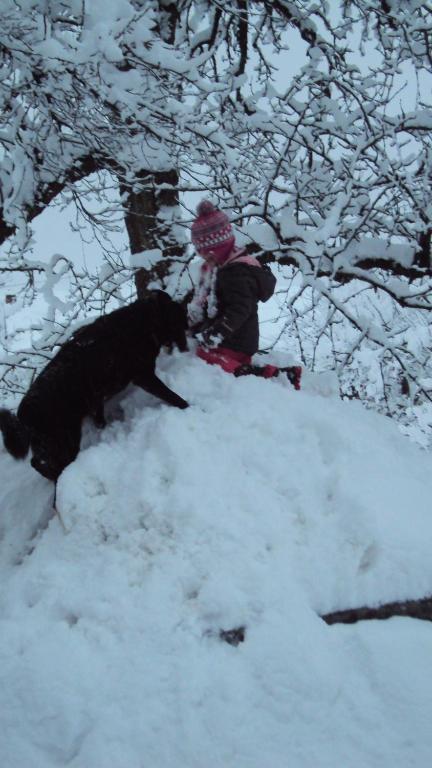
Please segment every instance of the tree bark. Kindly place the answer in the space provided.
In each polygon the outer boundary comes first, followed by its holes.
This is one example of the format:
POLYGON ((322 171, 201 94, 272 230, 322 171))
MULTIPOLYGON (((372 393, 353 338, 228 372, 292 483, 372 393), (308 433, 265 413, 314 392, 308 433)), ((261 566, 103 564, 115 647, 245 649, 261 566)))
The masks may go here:
MULTIPOLYGON (((175 241, 172 231, 172 223, 174 219, 168 212, 174 214, 179 204, 178 191, 179 174, 174 168, 166 171, 155 172, 148 170, 143 170, 137 173, 133 187, 120 184, 120 189, 124 205, 125 222, 129 237, 131 253, 135 254, 158 248, 163 252, 163 257, 154 267, 137 269, 135 273, 135 282, 138 298, 145 297, 149 284, 155 281, 163 287, 165 279, 169 273, 172 259, 184 256, 184 245, 175 241)), ((158 30, 162 40, 169 45, 174 44, 179 17, 178 4, 170 0, 158 0, 158 30)))
POLYGON ((172 230, 172 219, 170 211, 174 214, 179 202, 177 189, 178 183, 178 174, 176 170, 173 169, 161 172, 142 171, 137 174, 135 185, 131 187, 121 183, 120 188, 124 206, 125 222, 129 238, 131 253, 136 254, 146 251, 159 248, 163 253, 163 258, 154 267, 138 269, 135 274, 135 281, 138 297, 142 299, 147 293, 149 283, 156 281, 163 286, 170 269, 172 258, 182 258, 184 251, 184 245, 175 240, 172 230))

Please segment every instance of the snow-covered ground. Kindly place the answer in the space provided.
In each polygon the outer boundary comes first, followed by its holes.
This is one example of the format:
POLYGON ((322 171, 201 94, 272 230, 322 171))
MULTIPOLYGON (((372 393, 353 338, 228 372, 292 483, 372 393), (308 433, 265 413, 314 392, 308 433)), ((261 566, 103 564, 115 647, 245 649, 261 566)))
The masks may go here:
POLYGON ((364 410, 359 403, 339 402, 329 378, 308 375, 299 394, 286 382, 232 377, 188 354, 160 357, 160 376, 192 404, 187 411, 176 410, 133 388, 122 400, 124 416, 99 433, 88 425, 79 457, 59 478, 58 502, 66 532, 57 517, 49 519, 53 488, 26 463, 15 462, 0 448, 0 764, 2 768, 400 768, 429 768, 432 745, 432 624, 403 618, 328 627, 319 615, 333 610, 427 595, 432 593, 432 457, 408 442, 390 420, 364 410), (245 626, 245 640, 236 647, 220 640, 219 631, 245 626))

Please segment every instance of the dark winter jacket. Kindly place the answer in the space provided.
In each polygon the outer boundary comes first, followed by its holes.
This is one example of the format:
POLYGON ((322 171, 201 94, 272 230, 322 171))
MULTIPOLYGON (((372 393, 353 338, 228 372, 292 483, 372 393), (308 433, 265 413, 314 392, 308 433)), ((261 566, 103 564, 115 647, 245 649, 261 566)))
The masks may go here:
POLYGON ((270 269, 265 266, 257 266, 235 261, 218 269, 215 289, 217 304, 217 315, 215 319, 206 323, 212 334, 220 337, 222 346, 251 356, 257 352, 259 344, 258 301, 266 301, 273 295, 276 280, 270 269))

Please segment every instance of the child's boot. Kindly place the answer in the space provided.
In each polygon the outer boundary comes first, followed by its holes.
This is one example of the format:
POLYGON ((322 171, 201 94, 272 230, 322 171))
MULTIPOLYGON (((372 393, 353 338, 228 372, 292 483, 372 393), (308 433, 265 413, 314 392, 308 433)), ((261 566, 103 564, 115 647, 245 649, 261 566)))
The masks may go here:
POLYGON ((300 390, 301 386, 300 384, 301 380, 302 372, 302 366, 290 366, 288 367, 281 367, 279 370, 286 373, 288 379, 293 386, 296 390, 300 390))

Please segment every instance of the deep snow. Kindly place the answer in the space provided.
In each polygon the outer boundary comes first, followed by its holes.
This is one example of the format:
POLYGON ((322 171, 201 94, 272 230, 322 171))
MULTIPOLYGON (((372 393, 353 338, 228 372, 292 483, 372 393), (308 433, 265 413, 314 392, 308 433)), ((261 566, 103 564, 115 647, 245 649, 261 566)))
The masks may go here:
POLYGON ((232 377, 188 354, 160 357, 160 376, 192 404, 187 411, 178 411, 133 388, 122 399, 124 417, 100 433, 87 425, 81 454, 59 479, 58 504, 67 533, 57 517, 50 519, 52 487, 26 463, 15 462, 0 448, 0 620, 0 765, 4 768, 266 768, 429 768, 432 745, 432 624, 403 618, 328 627, 319 615, 337 609, 432 594, 431 455, 409 443, 390 420, 364 410, 359 403, 340 402, 333 391, 331 378, 308 375, 299 394, 286 382, 232 377), (235 648, 219 639, 219 630, 246 626, 246 640, 235 648))

